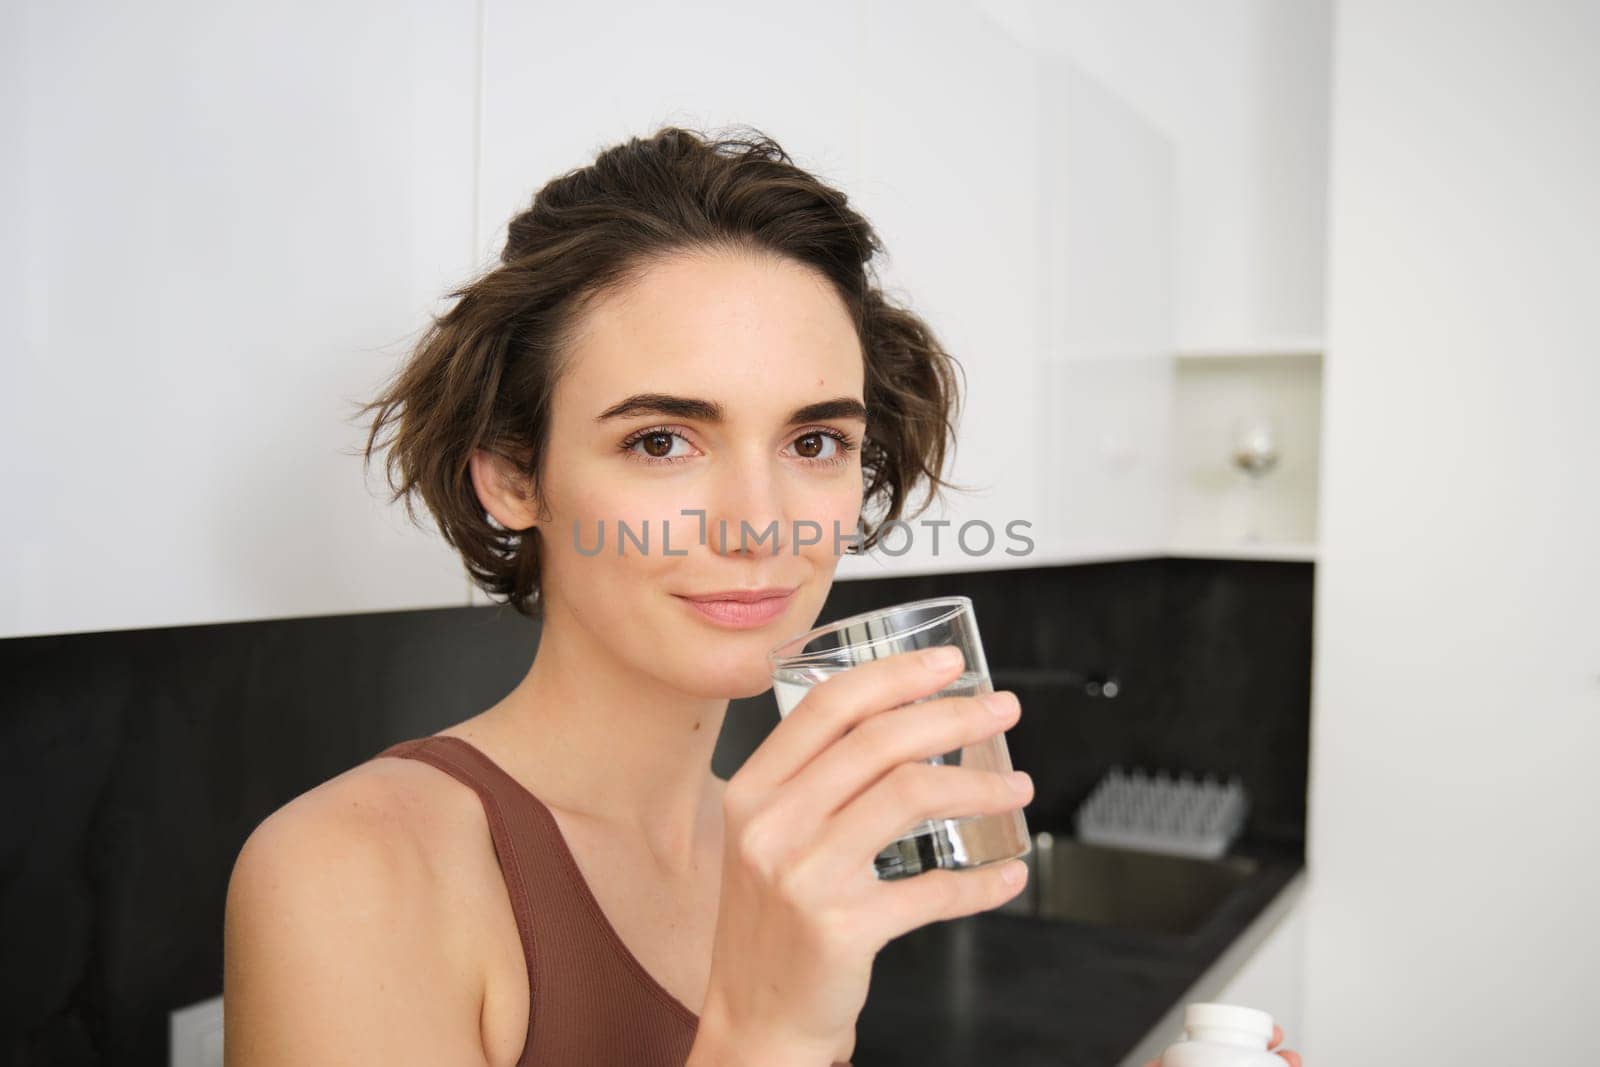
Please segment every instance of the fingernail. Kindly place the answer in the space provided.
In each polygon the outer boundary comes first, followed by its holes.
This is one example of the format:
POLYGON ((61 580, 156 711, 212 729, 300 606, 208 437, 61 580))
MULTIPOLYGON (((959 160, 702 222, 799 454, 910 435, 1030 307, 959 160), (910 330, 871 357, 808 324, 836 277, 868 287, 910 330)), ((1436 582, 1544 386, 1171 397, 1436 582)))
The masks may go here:
POLYGON ((928 650, 925 654, 925 661, 930 668, 936 670, 945 670, 962 662, 963 658, 961 650, 955 646, 945 645, 928 650))
POLYGON ((998 718, 1008 718, 1016 707, 1017 703, 1014 695, 1007 691, 984 694, 983 699, 990 711, 998 718))
POLYGON ((1025 794, 1029 792, 1032 786, 1032 779, 1025 771, 1012 771, 1006 775, 1007 782, 1017 794, 1025 794))

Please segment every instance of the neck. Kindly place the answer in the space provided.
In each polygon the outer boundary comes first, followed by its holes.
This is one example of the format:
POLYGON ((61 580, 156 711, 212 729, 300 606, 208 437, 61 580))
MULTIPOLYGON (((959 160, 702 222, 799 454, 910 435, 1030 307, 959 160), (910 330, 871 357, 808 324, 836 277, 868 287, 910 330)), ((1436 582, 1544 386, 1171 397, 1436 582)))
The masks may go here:
POLYGON ((681 692, 620 662, 553 602, 548 602, 536 657, 523 681, 489 712, 521 760, 536 768, 541 800, 643 842, 663 867, 682 874, 691 871, 709 845, 721 846, 721 782, 711 772, 711 759, 728 705, 728 699, 706 699, 681 692))

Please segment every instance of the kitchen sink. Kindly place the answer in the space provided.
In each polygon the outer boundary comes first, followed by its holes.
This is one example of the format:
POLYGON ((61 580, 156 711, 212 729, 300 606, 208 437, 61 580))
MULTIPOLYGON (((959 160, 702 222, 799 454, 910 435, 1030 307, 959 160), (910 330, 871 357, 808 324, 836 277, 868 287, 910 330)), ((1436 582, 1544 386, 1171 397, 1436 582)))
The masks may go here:
POLYGON ((1198 930, 1234 889, 1257 872, 1257 861, 1243 857, 1202 859, 1100 846, 1042 832, 1033 835, 1033 849, 1025 858, 1031 871, 1024 891, 995 911, 1049 920, 1060 920, 1150 930, 1187 935, 1198 930))

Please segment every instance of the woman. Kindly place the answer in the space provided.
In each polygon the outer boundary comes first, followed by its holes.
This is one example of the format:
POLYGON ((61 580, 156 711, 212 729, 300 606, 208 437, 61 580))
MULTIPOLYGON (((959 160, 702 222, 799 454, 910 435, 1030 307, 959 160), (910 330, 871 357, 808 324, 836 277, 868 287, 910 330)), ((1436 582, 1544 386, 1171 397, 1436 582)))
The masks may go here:
POLYGON ((919 318, 887 302, 867 272, 880 243, 868 223, 764 136, 713 140, 671 126, 613 148, 545 186, 511 224, 500 266, 464 288, 377 401, 366 456, 387 427, 396 499, 420 495, 480 586, 543 624, 528 675, 500 703, 436 735, 401 743, 295 799, 260 824, 240 852, 229 887, 226 924, 226 1054, 229 1067, 308 1063, 825 1065, 849 1060, 875 952, 906 930, 999 906, 1023 887, 1004 878, 1020 863, 880 883, 869 862, 881 845, 920 819, 1012 810, 1032 796, 994 773, 917 762, 1009 728, 1020 714, 1013 695, 906 703, 943 687, 962 666, 907 654, 865 665, 815 688, 726 783, 709 766, 728 701, 767 690, 766 651, 816 621, 842 551, 868 504, 895 519, 919 482, 937 490, 957 404, 953 361, 919 318), (808 520, 825 536, 795 536, 808 520))

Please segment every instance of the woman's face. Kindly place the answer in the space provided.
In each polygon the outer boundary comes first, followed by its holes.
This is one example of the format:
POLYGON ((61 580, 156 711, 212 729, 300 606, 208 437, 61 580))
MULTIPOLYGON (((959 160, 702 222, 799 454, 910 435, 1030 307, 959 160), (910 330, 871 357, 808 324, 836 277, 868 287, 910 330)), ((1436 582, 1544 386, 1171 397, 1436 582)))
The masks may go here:
POLYGON ((681 691, 714 698, 754 696, 771 685, 764 656, 774 645, 813 626, 826 598, 842 547, 855 532, 864 493, 859 448, 864 430, 864 366, 860 344, 844 304, 820 275, 792 261, 702 252, 657 264, 636 288, 592 305, 581 325, 571 364, 554 391, 549 446, 545 457, 542 586, 551 618, 569 618, 600 647, 681 691), (717 620, 684 599, 733 589, 793 590, 774 615, 743 626, 717 620), (834 401, 821 415, 800 409, 834 401), (619 538, 619 522, 633 537, 619 538))

